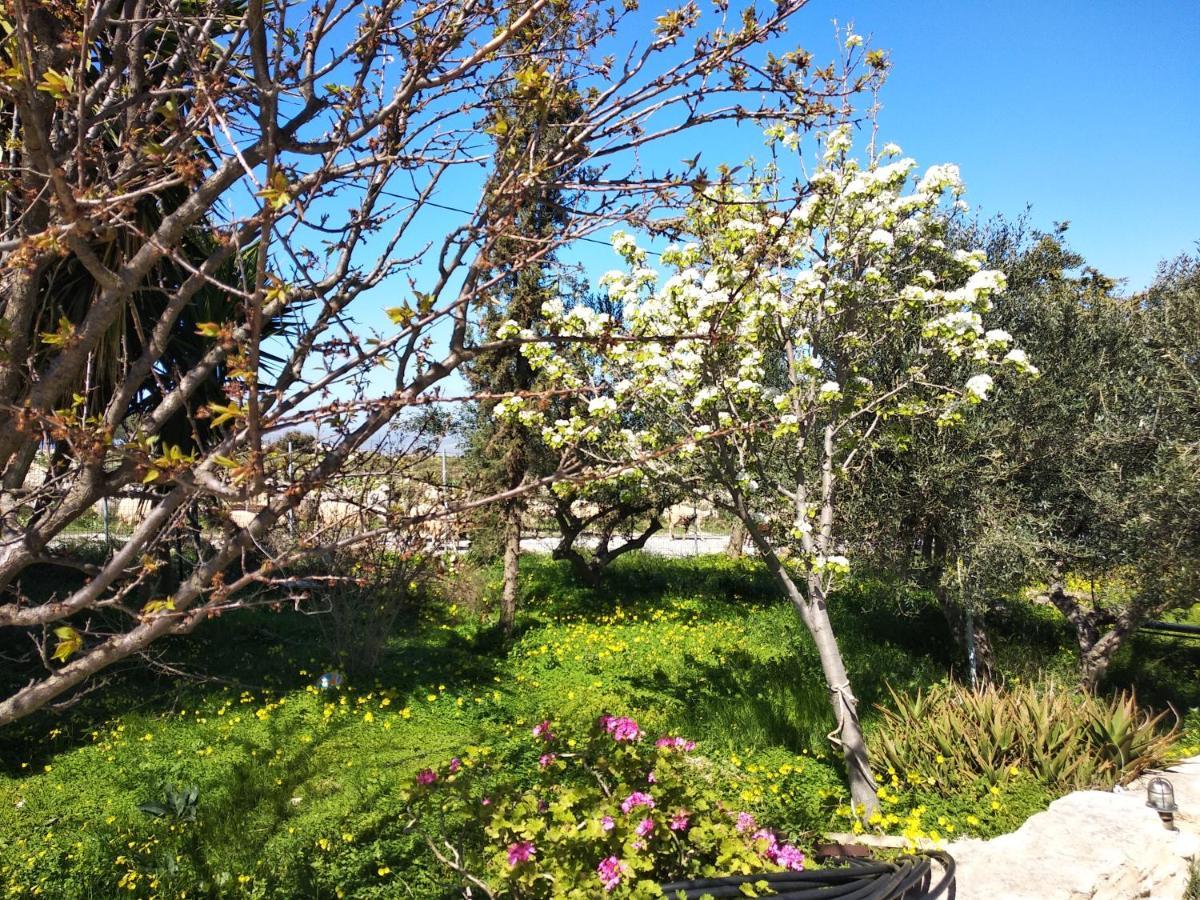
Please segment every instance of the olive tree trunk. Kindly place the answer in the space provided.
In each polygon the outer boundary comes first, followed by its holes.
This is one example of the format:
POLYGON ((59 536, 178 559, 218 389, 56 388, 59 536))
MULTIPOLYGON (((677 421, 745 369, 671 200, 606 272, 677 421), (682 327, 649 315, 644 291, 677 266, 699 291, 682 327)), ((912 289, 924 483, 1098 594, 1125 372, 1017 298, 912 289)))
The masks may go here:
POLYGON ((1114 611, 1095 606, 1087 606, 1077 597, 1067 592, 1060 565, 1047 594, 1040 599, 1055 606, 1074 628, 1080 655, 1080 686, 1090 692, 1095 692, 1117 652, 1124 644, 1128 636, 1133 633, 1154 607, 1143 597, 1136 597, 1124 607, 1114 611))

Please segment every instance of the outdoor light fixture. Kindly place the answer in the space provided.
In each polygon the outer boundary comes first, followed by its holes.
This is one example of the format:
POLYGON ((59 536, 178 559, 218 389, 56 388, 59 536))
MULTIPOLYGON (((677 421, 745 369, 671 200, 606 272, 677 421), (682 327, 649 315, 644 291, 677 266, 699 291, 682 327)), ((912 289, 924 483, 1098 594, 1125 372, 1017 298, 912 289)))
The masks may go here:
POLYGON ((1170 781, 1161 777, 1155 777, 1147 784, 1147 805, 1157 812, 1165 827, 1174 830, 1173 822, 1174 814, 1179 809, 1175 801, 1173 786, 1170 781))

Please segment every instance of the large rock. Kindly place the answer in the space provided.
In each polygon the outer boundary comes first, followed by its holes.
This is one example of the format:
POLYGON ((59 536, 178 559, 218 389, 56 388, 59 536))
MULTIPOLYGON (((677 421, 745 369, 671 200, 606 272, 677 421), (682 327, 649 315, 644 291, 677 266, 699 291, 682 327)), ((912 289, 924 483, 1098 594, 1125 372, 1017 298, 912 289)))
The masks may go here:
MULTIPOLYGON (((1180 817, 1180 831, 1167 831, 1155 812, 1146 807, 1144 789, 1134 788, 1125 792, 1080 791, 1061 798, 1025 822, 1018 831, 987 841, 971 839, 954 842, 947 848, 957 863, 957 900, 1133 900, 1139 898, 1178 900, 1184 896, 1191 863, 1197 852, 1197 838, 1190 815, 1180 817)), ((1200 765, 1193 766, 1199 784, 1185 788, 1185 793, 1195 787, 1200 800, 1200 765)), ((1185 779, 1169 774, 1178 789, 1185 779)), ((1187 812, 1180 796, 1181 812, 1187 812)))

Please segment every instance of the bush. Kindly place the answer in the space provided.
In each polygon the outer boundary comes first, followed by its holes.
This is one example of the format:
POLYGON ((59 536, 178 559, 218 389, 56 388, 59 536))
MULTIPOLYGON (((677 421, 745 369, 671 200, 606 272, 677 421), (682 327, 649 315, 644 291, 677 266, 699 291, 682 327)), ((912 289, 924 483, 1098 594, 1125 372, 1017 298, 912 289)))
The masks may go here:
POLYGON ((1165 762, 1177 737, 1177 726, 1168 730, 1161 726, 1167 713, 1151 714, 1140 709, 1133 693, 1122 693, 1106 698, 1020 683, 1001 689, 990 685, 978 691, 964 686, 944 684, 906 696, 892 691, 893 708, 879 708, 884 718, 874 736, 881 761, 919 784, 951 783, 957 787, 977 780, 993 787, 1024 769, 1045 786, 1061 791, 1122 784, 1165 762))
POLYGON ((375 673, 401 613, 412 613, 442 565, 437 557, 423 549, 390 550, 380 541, 351 549, 335 556, 328 568, 332 581, 315 592, 319 611, 324 607, 327 613, 318 616, 325 634, 328 648, 339 666, 360 677, 375 673))
POLYGON ((726 805, 712 763, 693 753, 693 742, 669 735, 650 742, 632 718, 604 716, 584 741, 559 738, 548 720, 533 727, 533 742, 517 765, 485 751, 466 752, 438 770, 428 768, 419 773, 411 795, 413 815, 433 854, 467 886, 481 887, 489 896, 530 898, 661 897, 660 881, 803 868, 804 853, 768 829, 760 828, 751 814, 726 805))

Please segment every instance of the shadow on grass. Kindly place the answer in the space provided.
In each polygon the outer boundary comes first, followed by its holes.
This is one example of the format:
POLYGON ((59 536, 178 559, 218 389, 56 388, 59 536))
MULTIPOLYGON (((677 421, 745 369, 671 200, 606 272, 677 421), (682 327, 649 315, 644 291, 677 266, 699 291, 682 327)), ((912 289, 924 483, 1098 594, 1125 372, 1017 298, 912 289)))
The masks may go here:
MULTIPOLYGON (((0 730, 0 765, 14 771, 23 763, 36 770, 59 753, 92 743, 92 733, 113 719, 133 714, 151 717, 217 703, 242 693, 282 695, 313 685, 329 665, 320 624, 311 616, 253 610, 231 614, 206 624, 187 637, 166 640, 156 647, 153 661, 131 660, 107 671, 101 688, 85 695, 65 713, 45 709, 0 730)), ((372 679, 350 685, 361 692, 386 687, 404 698, 422 696, 442 685, 452 694, 492 680, 503 663, 502 646, 481 646, 474 638, 451 629, 432 628, 415 616, 399 628, 372 679)))

